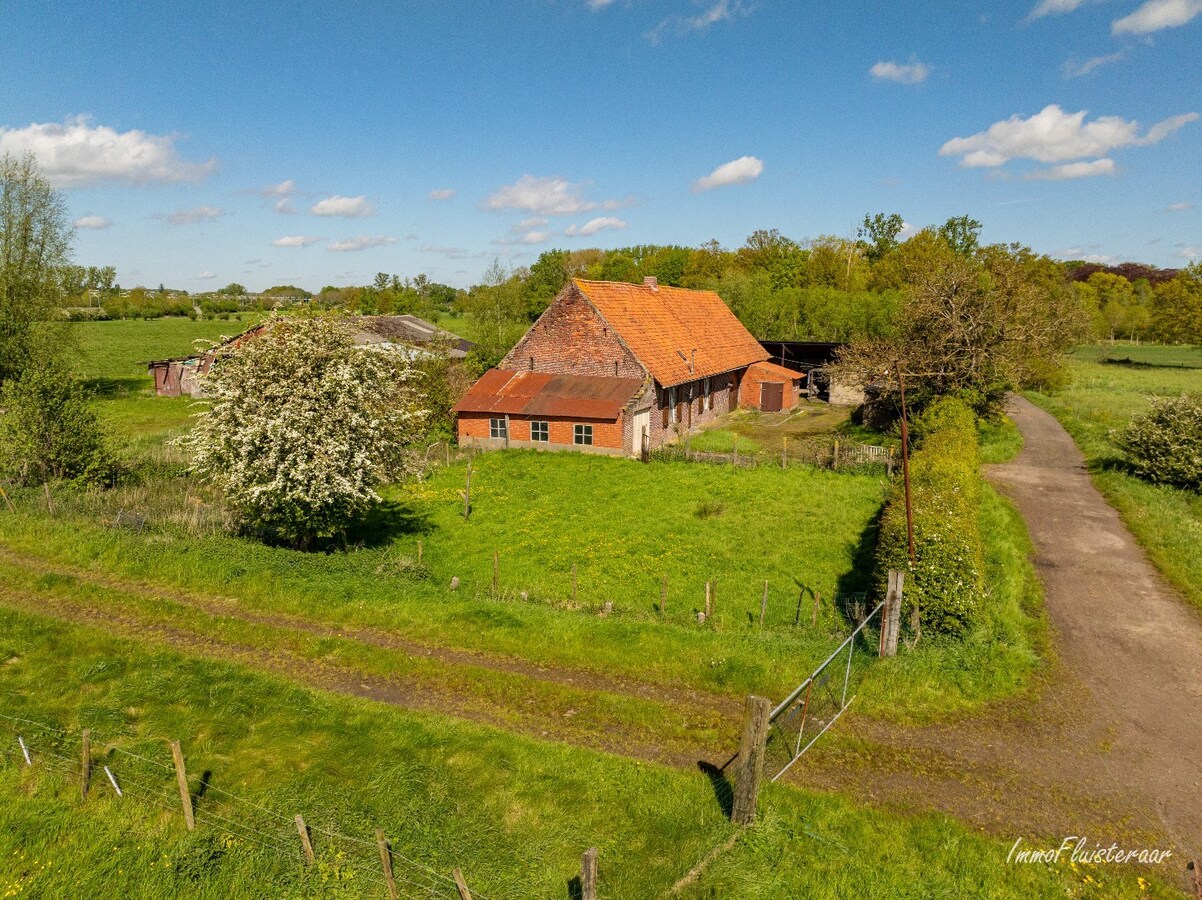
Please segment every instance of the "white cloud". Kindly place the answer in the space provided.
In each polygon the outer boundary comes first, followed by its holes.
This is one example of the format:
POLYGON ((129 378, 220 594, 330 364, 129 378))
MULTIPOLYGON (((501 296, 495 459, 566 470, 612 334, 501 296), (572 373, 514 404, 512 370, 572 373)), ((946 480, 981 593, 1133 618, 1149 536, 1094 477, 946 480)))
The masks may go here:
MULTIPOLYGON (((482 205, 487 210, 513 209, 527 211, 540 216, 566 216, 596 209, 599 204, 584 199, 582 195, 585 183, 572 183, 560 177, 537 177, 526 174, 513 184, 503 186, 485 199, 482 205)), ((607 205, 619 201, 606 201, 607 205)))
POLYGON ((1115 174, 1117 170, 1113 160, 1105 158, 1095 160, 1067 163, 1047 168, 1030 171, 1023 176, 1025 180, 1070 180, 1080 178, 1115 174))
POLYGON ((1062 64, 1062 73, 1064 78, 1071 79, 1088 75, 1100 67, 1118 62, 1125 57, 1125 52, 1121 50, 1111 54, 1096 56, 1080 62, 1075 59, 1070 59, 1062 64))
POLYGON ((398 242, 398 238, 385 236, 357 236, 328 244, 326 250, 334 252, 341 252, 358 251, 379 246, 394 244, 398 242))
POLYGON ((555 234, 551 231, 543 230, 531 230, 521 235, 518 239, 519 243, 530 245, 543 243, 549 240, 555 234))
POLYGON ((610 5, 614 0, 587 0, 586 4, 590 10, 596 11, 604 8, 610 5))
POLYGON ((199 279, 204 280, 208 280, 212 279, 216 277, 214 273, 210 271, 205 271, 196 276, 199 279))
POLYGON ((73 224, 76 228, 92 230, 100 230, 108 228, 112 223, 108 218, 97 215, 87 215, 76 219, 73 224))
MULTIPOLYGON (((657 44, 662 38, 664 32, 670 30, 683 34, 688 32, 705 30, 717 23, 731 20, 738 16, 745 16, 751 13, 752 7, 739 0, 709 0, 702 11, 692 16, 675 15, 664 19, 646 33, 647 40, 657 44)), ((701 0, 694 0, 700 4, 701 0)))
POLYGON ((1186 24, 1202 13, 1202 0, 1147 0, 1142 5, 1129 15, 1114 21, 1111 28, 1113 34, 1146 34, 1167 28, 1176 27, 1186 24))
POLYGON ((428 200, 437 202, 451 199, 457 192, 453 189, 445 188, 447 189, 439 189, 431 190, 428 195, 428 200))
POLYGON ((453 260, 483 258, 488 255, 486 252, 470 253, 458 247, 443 247, 424 244, 419 247, 419 252, 436 254, 441 255, 453 260))
POLYGON ((1028 15, 1028 20, 1034 20, 1049 15, 1065 14, 1074 11, 1088 0, 1040 0, 1028 15))
POLYGON ((375 208, 369 203, 365 196, 348 197, 336 195, 320 200, 310 208, 310 213, 315 216, 356 218, 373 216, 376 212, 375 208))
POLYGON ((201 182, 217 169, 217 159, 195 164, 181 159, 174 145, 177 135, 156 136, 139 130, 120 132, 106 126, 93 126, 87 118, 80 116, 62 123, 35 123, 20 129, 0 128, 0 153, 22 154, 32 152, 47 179, 56 187, 78 187, 110 182, 138 185, 201 182))
POLYGON ((1166 211, 1171 212, 1185 211, 1193 208, 1193 204, 1188 202, 1180 202, 1169 205, 1166 209, 1166 211))
POLYGON ((212 206, 204 205, 198 207, 177 210, 166 216, 166 221, 173 225, 190 224, 216 219, 224 214, 223 210, 212 206))
POLYGON ((272 246, 285 248, 302 247, 307 247, 320 241, 321 237, 312 236, 292 235, 278 238, 272 242, 272 246))
POLYGON ((1007 120, 996 122, 985 131, 966 137, 956 137, 946 142, 939 151, 940 155, 961 157, 960 166, 964 168, 999 167, 1013 159, 1030 159, 1043 163, 1058 163, 1089 157, 1101 157, 1116 149, 1156 144, 1199 117, 1197 113, 1188 113, 1166 119, 1152 126, 1141 136, 1139 122, 1106 115, 1085 123, 1086 111, 1067 113, 1054 103, 1026 120, 1016 115, 1007 120))
POLYGON ((290 197, 295 191, 295 179, 288 179, 278 184, 265 186, 259 190, 260 195, 266 198, 290 197))
POLYGON ((1195 245, 1178 245, 1178 256, 1188 260, 1193 260, 1202 257, 1202 243, 1195 245))
POLYGON ((930 73, 930 68, 926 64, 915 61, 908 64, 902 64, 891 61, 879 61, 870 68, 870 74, 879 81, 891 81, 903 84, 916 84, 924 82, 930 73))
POLYGON ((579 227, 572 225, 565 230, 565 234, 569 236, 590 236, 607 229, 622 229, 628 226, 626 222, 616 217, 599 217, 591 220, 579 227))
POLYGON ((764 167, 762 161, 753 156, 744 156, 719 166, 708 175, 695 181, 692 186, 693 193, 697 193, 707 191, 717 187, 747 183, 759 177, 764 167))

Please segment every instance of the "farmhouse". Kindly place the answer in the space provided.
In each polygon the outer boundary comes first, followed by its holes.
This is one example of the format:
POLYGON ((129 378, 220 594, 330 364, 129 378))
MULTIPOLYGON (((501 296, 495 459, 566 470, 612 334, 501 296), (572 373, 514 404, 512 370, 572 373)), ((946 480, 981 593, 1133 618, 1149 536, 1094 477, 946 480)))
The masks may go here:
POLYGON ((639 456, 740 406, 772 411, 793 408, 804 375, 769 362, 769 355, 714 292, 660 286, 653 277, 641 284, 572 280, 498 366, 483 376, 457 405, 459 442, 485 447, 535 447, 639 456))
MULTIPOLYGON (((408 315, 357 316, 354 321, 356 328, 355 340, 357 344, 377 346, 412 357, 431 352, 434 347, 445 350, 452 359, 463 359, 475 345, 416 316, 408 315)), ((197 376, 208 372, 219 349, 240 343, 255 336, 262 329, 259 324, 202 354, 148 362, 148 370, 154 380, 156 394, 160 396, 204 396, 197 376)))

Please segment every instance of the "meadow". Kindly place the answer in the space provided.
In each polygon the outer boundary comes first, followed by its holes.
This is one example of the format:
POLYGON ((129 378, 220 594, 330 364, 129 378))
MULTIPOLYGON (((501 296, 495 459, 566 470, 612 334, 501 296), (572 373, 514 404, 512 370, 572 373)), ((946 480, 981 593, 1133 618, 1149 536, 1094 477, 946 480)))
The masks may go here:
MULTIPOLYGON (((471 517, 461 515, 467 460, 432 468, 422 480, 386 487, 382 506, 335 550, 308 554, 228 531, 218 500, 191 481, 169 439, 188 425, 192 401, 153 397, 144 361, 186 353, 192 338, 226 335, 233 324, 180 321, 76 324, 80 371, 99 392, 98 413, 136 478, 111 491, 20 489, 0 517, 0 716, 0 738, 0 896, 61 896, 74 884, 94 895, 121 879, 130 897, 251 895, 269 883, 277 896, 380 896, 372 828, 384 826, 417 885, 446 887, 449 869, 462 866, 478 896, 569 896, 582 849, 600 846, 603 897, 658 896, 733 832, 722 813, 723 786, 696 771, 697 759, 723 760, 737 742, 741 702, 749 692, 780 698, 851 630, 843 603, 865 599, 884 476, 804 467, 751 469, 514 451, 473 457, 471 517), (102 784, 84 805, 71 770, 82 726, 95 730, 94 747, 143 797, 137 804, 112 797, 102 784), (197 807, 206 826, 191 836, 181 829, 171 773, 160 768, 170 738, 183 739, 191 771, 213 773, 197 807), (367 839, 319 838, 318 866, 302 867, 291 816, 300 811, 314 828, 367 839), (16 754, 14 726, 64 758, 27 771, 16 754), (699 624, 707 579, 714 585, 715 615, 699 624), (765 580, 769 590, 768 616, 759 624, 765 580)), ((1088 887, 1069 869, 1001 866, 1007 847, 938 816, 902 817, 781 784, 765 792, 760 825, 743 835, 682 896, 1013 896, 1116 895, 1137 888, 1131 878, 1088 887)), ((962 643, 926 638, 915 651, 878 661, 866 643, 855 656, 856 715, 901 722, 938 721, 1029 690, 1046 662, 1046 632, 1024 524, 1008 503, 987 489, 981 511, 992 595, 981 630, 962 643)), ((991 460, 1017 451, 1012 425, 982 435, 991 460)))
POLYGON ((1163 574, 1193 604, 1202 609, 1202 557, 1196 550, 1202 543, 1202 494, 1147 482, 1129 473, 1115 437, 1134 416, 1149 410, 1153 398, 1169 398, 1202 390, 1202 348, 1120 344, 1090 346, 1078 350, 1068 362, 1072 380, 1066 388, 1051 394, 1031 393, 1028 397, 1058 418, 1081 448, 1095 484, 1122 515, 1124 521, 1163 574))

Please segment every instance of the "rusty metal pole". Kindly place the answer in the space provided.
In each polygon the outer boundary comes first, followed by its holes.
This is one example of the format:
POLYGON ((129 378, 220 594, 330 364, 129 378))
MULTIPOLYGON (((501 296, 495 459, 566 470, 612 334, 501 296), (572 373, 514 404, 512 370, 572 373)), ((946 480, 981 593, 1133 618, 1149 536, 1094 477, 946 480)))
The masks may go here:
POLYGON ((909 463, 909 438, 908 419, 905 399, 904 380, 899 362, 894 362, 899 385, 901 408, 901 423, 902 457, 904 490, 907 524, 908 549, 910 561, 912 565, 916 563, 916 554, 914 538, 913 515, 909 463))

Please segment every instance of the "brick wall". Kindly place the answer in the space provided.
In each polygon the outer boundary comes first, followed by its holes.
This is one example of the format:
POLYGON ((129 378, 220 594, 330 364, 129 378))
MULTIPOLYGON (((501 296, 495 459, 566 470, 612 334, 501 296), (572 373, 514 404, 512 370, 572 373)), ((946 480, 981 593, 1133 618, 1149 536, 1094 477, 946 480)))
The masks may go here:
POLYGON ((640 378, 647 378, 647 372, 574 285, 568 285, 497 367, 508 370, 528 370, 558 374, 640 378))
MULTIPOLYGON (((531 447, 536 449, 589 451, 615 454, 626 453, 630 445, 624 442, 624 435, 630 431, 624 420, 628 418, 624 412, 616 420, 570 419, 542 417, 509 416, 509 448, 531 447), (530 442, 530 424, 532 420, 549 422, 549 442, 530 442), (576 424, 592 425, 593 429, 593 442, 592 447, 574 444, 574 428, 576 424)), ((460 445, 474 445, 486 448, 500 448, 506 446, 505 440, 491 438, 490 419, 505 417, 473 413, 458 416, 458 432, 460 445)))
MULTIPOLYGON (((760 385, 765 382, 776 383, 781 383, 782 379, 774 375, 766 375, 752 370, 747 373, 742 382, 740 389, 739 405, 754 409, 760 409, 761 391, 760 385)), ((800 384, 800 374, 798 379, 784 383, 782 395, 782 410, 790 410, 795 406, 798 399, 800 384)))
POLYGON ((697 430, 713 422, 738 406, 737 398, 732 394, 731 387, 738 373, 728 373, 711 377, 710 382, 711 409, 704 409, 704 380, 699 380, 676 387, 676 424, 667 421, 670 417, 665 415, 669 399, 669 390, 656 385, 654 389, 654 404, 651 411, 650 446, 656 448, 672 441, 689 430, 697 430))

